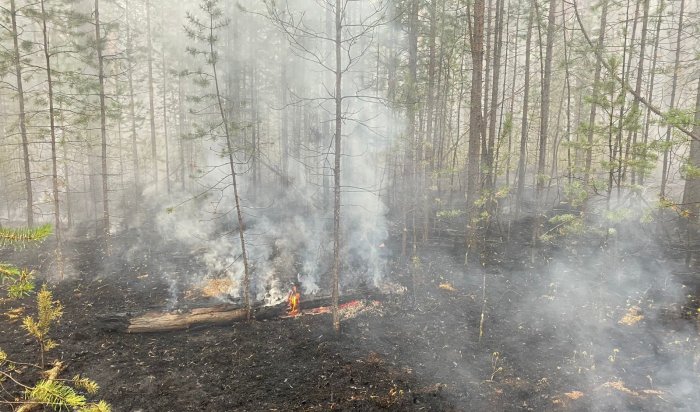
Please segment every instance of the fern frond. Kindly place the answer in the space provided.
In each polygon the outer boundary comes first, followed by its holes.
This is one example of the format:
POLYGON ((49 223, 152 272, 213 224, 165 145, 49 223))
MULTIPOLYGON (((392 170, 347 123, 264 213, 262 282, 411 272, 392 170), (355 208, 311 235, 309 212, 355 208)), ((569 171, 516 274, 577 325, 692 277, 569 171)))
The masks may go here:
POLYGON ((72 381, 75 387, 81 389, 85 390, 88 394, 95 395, 99 390, 99 385, 94 381, 88 378, 82 377, 80 375, 76 375, 72 381))
POLYGON ((11 228, 0 228, 0 246, 3 247, 9 245, 15 245, 24 246, 30 243, 40 242, 46 239, 52 232, 52 226, 48 224, 34 228, 21 228, 17 229, 11 228))
POLYGON ((26 390, 25 397, 28 401, 50 406, 57 410, 70 410, 76 408, 83 407, 86 403, 85 397, 79 394, 72 388, 57 381, 49 380, 41 380, 33 387, 26 390))

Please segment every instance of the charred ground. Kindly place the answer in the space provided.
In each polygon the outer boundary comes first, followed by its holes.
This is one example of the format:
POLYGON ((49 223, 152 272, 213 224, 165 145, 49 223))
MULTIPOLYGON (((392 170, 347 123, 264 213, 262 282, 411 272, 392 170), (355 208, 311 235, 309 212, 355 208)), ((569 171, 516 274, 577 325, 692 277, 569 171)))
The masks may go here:
MULTIPOLYGON (((405 287, 406 292, 387 295, 380 308, 344 321, 342 337, 334 337, 328 314, 157 334, 124 334, 101 331, 95 315, 172 307, 174 296, 182 299, 186 290, 174 290, 161 274, 180 277, 183 285, 196 260, 192 251, 176 250, 167 245, 133 253, 131 237, 149 234, 125 232, 113 239, 111 256, 103 257, 94 240, 72 241, 72 260, 78 276, 55 285, 55 296, 65 304, 65 314, 55 334, 61 346, 52 355, 68 362, 67 377, 79 373, 94 379, 102 386, 101 395, 119 411, 251 410, 693 410, 697 395, 698 336, 694 323, 696 285, 680 257, 649 239, 616 249, 616 254, 601 253, 601 237, 580 237, 565 241, 566 247, 542 247, 537 251, 539 264, 531 264, 527 247, 505 247, 494 239, 479 266, 465 268, 457 246, 454 253, 437 241, 424 248, 419 258, 409 262, 393 261, 387 279, 405 287), (642 318, 628 325, 620 322, 633 307, 642 318), (649 280, 648 272, 658 272, 657 280, 649 280), (681 295, 670 284, 677 285, 684 291, 681 295)), ((16 324, 2 318, 0 345, 21 361, 35 362, 33 343, 16 324)), ((526 220, 515 226, 512 241, 524 246, 531 222, 526 220)), ((41 249, 18 252, 31 263, 51 256, 41 249)), ((399 252, 398 236, 387 246, 399 252)))

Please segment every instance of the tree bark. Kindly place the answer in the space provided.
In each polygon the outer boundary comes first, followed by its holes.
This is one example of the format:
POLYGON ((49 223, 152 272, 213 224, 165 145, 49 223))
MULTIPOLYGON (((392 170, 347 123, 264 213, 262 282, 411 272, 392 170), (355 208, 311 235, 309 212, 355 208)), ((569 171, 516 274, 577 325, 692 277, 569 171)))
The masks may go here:
POLYGON ((338 306, 339 302, 339 282, 341 266, 340 245, 341 194, 341 158, 342 148, 341 144, 342 122, 342 59, 341 55, 342 49, 342 23, 341 0, 335 0, 335 7, 335 115, 334 158, 334 227, 333 238, 334 248, 332 290, 332 322, 334 331, 338 334, 340 333, 340 315, 338 306))
POLYGON ((214 22, 213 10, 208 10, 209 14, 209 36, 208 40, 210 49, 210 63, 212 67, 218 108, 224 128, 226 140, 226 144, 229 163, 234 194, 234 199, 237 218, 239 237, 244 268, 243 291, 244 302, 246 313, 246 317, 250 320, 251 313, 250 290, 250 273, 244 233, 245 226, 244 224, 238 189, 237 178, 233 153, 233 147, 229 125, 221 95, 217 71, 217 62, 216 58, 217 54, 214 49, 214 41, 216 38, 214 34, 215 23, 214 22))
POLYGON ((43 45, 46 69, 48 92, 49 114, 49 119, 51 142, 52 178, 52 190, 54 210, 54 233, 56 237, 56 250, 60 280, 64 278, 64 271, 62 255, 62 234, 60 214, 60 206, 58 186, 58 174, 55 118, 54 97, 51 67, 51 57, 49 49, 49 39, 47 25, 47 17, 44 0, 40 0, 43 41, 43 45))
POLYGON ((165 177, 167 194, 171 193, 170 173, 169 150, 168 132, 167 99, 167 72, 165 54, 165 48, 162 44, 161 54, 162 58, 163 93, 162 97, 163 107, 163 124, 164 138, 165 160, 166 172, 165 177))
POLYGON ((530 61, 532 37, 532 29, 535 11, 534 13, 534 7, 529 10, 527 34, 526 38, 524 88, 523 106, 521 124, 521 131, 520 146, 518 168, 518 174, 516 216, 522 211, 524 199, 524 189, 527 160, 528 120, 530 79, 530 61))
POLYGON ((19 42, 19 33, 17 27, 17 13, 15 5, 15 0, 10 0, 10 13, 12 28, 13 48, 13 52, 17 89, 19 109, 19 125, 22 144, 26 199, 27 226, 31 227, 34 225, 33 206, 33 191, 32 186, 29 147, 26 125, 25 99, 23 87, 22 70, 19 42))
POLYGON ((151 153, 153 165, 154 181, 155 188, 157 191, 158 183, 158 169, 157 150, 156 137, 155 114, 153 69, 152 40, 150 10, 150 0, 146 0, 145 6, 146 8, 146 25, 147 53, 148 75, 149 105, 150 133, 151 131, 151 153))
MULTIPOLYGON (((684 16, 685 0, 680 0, 680 6, 679 19, 677 31, 676 42, 674 66, 672 80, 672 85, 669 111, 673 111, 675 107, 676 95, 680 62, 681 44, 684 16)), ((669 147, 671 139, 671 132, 672 126, 668 125, 666 132, 664 154, 663 158, 661 183, 659 197, 664 198, 666 194, 666 188, 670 166, 670 152, 669 147)), ((697 131, 693 129, 693 134, 697 135, 697 131)))
POLYGON ((492 94, 491 99, 491 104, 489 112, 489 128, 484 167, 486 169, 485 174, 485 184, 487 188, 492 189, 495 187, 495 182, 494 157, 496 137, 496 121, 498 117, 498 109, 504 102, 498 102, 500 81, 501 61, 503 22, 504 4, 504 0, 497 0, 496 7, 495 39, 494 43, 493 66, 493 78, 491 90, 492 94))
POLYGON ((464 264, 468 263, 470 252, 474 246, 476 231, 476 220, 478 216, 476 202, 480 195, 480 145, 483 132, 482 88, 483 76, 484 36, 484 20, 485 4, 484 0, 474 0, 474 21, 471 39, 472 74, 471 79, 470 102, 469 137, 467 180, 467 245, 464 264))
POLYGON ((99 13, 99 0, 95 0, 95 8, 94 12, 95 16, 95 31, 98 66, 100 113, 101 154, 102 197, 102 204, 103 234, 107 243, 110 232, 110 227, 108 179, 107 146, 106 119, 105 85, 104 64, 102 51, 103 43, 99 13))
MULTIPOLYGON (((131 141, 132 157, 134 172, 134 187, 136 198, 140 197, 141 191, 140 187, 141 185, 140 179, 141 177, 137 140, 135 105, 135 100, 133 80, 134 63, 133 56, 133 37, 131 33, 129 0, 125 0, 125 10, 126 32, 127 41, 126 52, 128 68, 127 72, 129 93, 129 112, 131 124, 131 141)), ((140 204, 136 200, 135 205, 140 204)))
MULTIPOLYGON (((591 174, 592 160, 593 142, 595 131, 595 123, 597 108, 597 104, 595 100, 598 96, 602 67, 602 63, 601 59, 596 59, 592 91, 592 96, 594 100, 591 104, 588 125, 587 142, 584 175, 584 185, 588 186, 591 174)), ((608 4, 608 0, 603 0, 603 7, 601 11, 600 26, 600 30, 597 41, 597 53, 601 53, 604 44, 608 4)))
POLYGON ((549 5, 547 31, 547 38, 543 82, 541 93, 541 101, 539 151, 537 175, 536 184, 538 192, 538 199, 544 184, 544 175, 546 168, 546 156, 549 128, 550 94, 554 32, 556 4, 556 0, 550 0, 549 5))
MULTIPOLYGON (((688 212, 689 219, 696 225, 700 214, 700 176, 698 176, 698 170, 700 170, 700 141, 696 140, 691 140, 690 145, 690 152, 688 162, 691 170, 686 176, 682 202, 684 207, 688 212)), ((693 133, 700 135, 700 78, 698 81, 698 88, 696 96, 693 133)))

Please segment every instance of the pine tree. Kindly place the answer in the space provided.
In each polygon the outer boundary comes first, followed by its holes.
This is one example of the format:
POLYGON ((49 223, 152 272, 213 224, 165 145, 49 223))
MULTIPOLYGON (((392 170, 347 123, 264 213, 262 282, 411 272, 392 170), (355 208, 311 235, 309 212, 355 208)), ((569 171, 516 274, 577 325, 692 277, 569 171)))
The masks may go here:
MULTIPOLYGON (((250 272, 244 232, 245 228, 241 204, 239 196, 238 181, 234 157, 235 148, 234 147, 232 125, 228 117, 228 109, 225 104, 220 85, 219 75, 217 69, 219 60, 218 44, 218 31, 229 24, 229 20, 223 17, 222 12, 217 0, 205 0, 200 3, 200 8, 204 14, 203 19, 188 13, 187 18, 189 24, 186 28, 188 37, 204 47, 192 46, 188 47, 189 53, 196 57, 200 57, 211 67, 211 73, 199 73, 202 77, 214 82, 214 93, 215 104, 218 110, 219 120, 217 128, 223 128, 226 152, 230 169, 240 244, 244 268, 243 289, 244 304, 248 312, 248 319, 251 314, 250 287, 250 272)), ((205 85, 209 82, 205 80, 205 85)))

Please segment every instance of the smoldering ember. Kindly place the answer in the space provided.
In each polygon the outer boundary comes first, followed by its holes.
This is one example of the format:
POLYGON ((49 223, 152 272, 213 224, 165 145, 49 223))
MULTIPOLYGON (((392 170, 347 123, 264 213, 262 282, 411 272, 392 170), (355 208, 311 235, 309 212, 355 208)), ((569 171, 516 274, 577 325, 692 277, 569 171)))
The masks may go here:
POLYGON ((0 13, 0 411, 475 411, 697 411, 700 395, 700 2, 688 0, 187 0, 1 0, 0 13))

